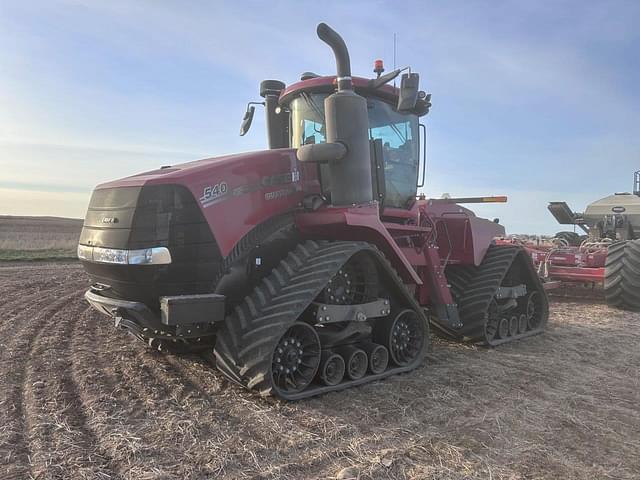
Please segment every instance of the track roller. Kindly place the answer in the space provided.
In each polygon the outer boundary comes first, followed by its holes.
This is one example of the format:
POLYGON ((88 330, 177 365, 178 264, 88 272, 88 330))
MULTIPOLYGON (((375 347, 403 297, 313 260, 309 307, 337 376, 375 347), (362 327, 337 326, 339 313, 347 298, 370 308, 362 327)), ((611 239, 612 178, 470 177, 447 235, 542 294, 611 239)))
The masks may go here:
POLYGON ((518 331, 518 324, 519 320, 517 315, 512 315, 509 320, 509 336, 513 336, 517 335, 518 331))
POLYGON ((498 332, 499 338, 504 339, 508 337, 509 335, 509 321, 506 317, 502 317, 499 321, 498 328, 498 332))
POLYGON ((527 315, 523 313, 519 315, 518 320, 518 333, 521 334, 525 333, 527 329, 528 325, 528 320, 527 315))
POLYGON ((357 380, 363 377, 367 373, 368 363, 368 357, 364 350, 351 346, 345 346, 336 350, 343 357, 345 365, 345 376, 351 380, 357 380))
POLYGON ((320 381, 327 386, 334 386, 339 384, 344 377, 345 371, 345 362, 342 356, 336 353, 329 351, 323 351, 319 372, 320 381))
POLYGON ((369 360, 369 371, 373 374, 377 374, 381 373, 385 371, 388 365, 389 359, 389 354, 388 350, 385 346, 377 344, 369 344, 363 347, 364 351, 367 353, 369 360))

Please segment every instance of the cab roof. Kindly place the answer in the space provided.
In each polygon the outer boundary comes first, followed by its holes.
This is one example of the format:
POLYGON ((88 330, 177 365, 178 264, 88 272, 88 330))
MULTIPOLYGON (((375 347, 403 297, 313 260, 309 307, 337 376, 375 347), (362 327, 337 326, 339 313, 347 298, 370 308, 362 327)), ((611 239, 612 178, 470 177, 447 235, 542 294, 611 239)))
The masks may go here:
MULTIPOLYGON (((280 105, 288 105, 294 97, 298 96, 301 92, 314 93, 331 93, 337 91, 337 76, 321 76, 297 82, 286 87, 282 92, 279 98, 280 105)), ((395 106, 398 100, 399 89, 388 84, 382 86, 378 88, 374 89, 369 86, 371 79, 353 76, 352 82, 355 92, 367 98, 375 97, 380 99, 395 106)), ((428 112, 428 108, 424 100, 418 99, 412 113, 422 116, 428 112)))

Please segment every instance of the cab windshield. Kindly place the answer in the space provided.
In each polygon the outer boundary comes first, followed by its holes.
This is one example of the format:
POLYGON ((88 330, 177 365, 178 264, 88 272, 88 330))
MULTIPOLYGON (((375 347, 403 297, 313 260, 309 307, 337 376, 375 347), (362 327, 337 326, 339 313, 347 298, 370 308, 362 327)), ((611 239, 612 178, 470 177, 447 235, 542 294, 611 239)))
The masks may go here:
MULTIPOLYGON (((385 205, 402 208, 415 198, 419 156, 419 144, 418 119, 415 114, 399 113, 389 104, 378 99, 367 98, 369 125, 369 138, 382 140, 386 188, 385 205)), ((329 94, 309 94, 305 92, 292 101, 290 106, 291 116, 291 146, 297 148, 305 144, 326 143, 326 134, 324 122, 324 100, 329 94)), ((326 166, 321 166, 323 190, 329 190, 326 166)))

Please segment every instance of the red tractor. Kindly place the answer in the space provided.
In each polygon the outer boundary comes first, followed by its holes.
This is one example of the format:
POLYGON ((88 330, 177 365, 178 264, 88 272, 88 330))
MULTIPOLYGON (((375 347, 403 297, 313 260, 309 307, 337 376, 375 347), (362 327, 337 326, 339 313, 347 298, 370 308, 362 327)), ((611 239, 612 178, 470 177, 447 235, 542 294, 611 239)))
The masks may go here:
MULTIPOLYGON (((433 200, 415 196, 424 179, 424 140, 419 119, 430 111, 430 96, 418 89, 419 74, 399 69, 382 76, 383 66, 376 62, 377 79, 351 77, 349 54, 342 38, 326 24, 318 25, 317 35, 334 50, 337 66, 336 77, 305 73, 301 81, 287 87, 280 81, 262 81, 260 91, 266 112, 269 150, 207 159, 163 168, 97 186, 91 198, 77 252, 93 283, 85 297, 91 304, 148 345, 165 351, 212 351, 217 368, 231 380, 247 388, 291 400, 349 387, 414 369, 421 363, 430 343, 430 324, 453 338, 492 346, 541 333, 548 319, 548 300, 526 250, 514 245, 495 246, 493 239, 504 234, 502 225, 478 217, 452 199, 433 200), (399 89, 387 84, 402 74, 399 89)), ((250 103, 240 133, 248 131, 255 107, 250 103)))

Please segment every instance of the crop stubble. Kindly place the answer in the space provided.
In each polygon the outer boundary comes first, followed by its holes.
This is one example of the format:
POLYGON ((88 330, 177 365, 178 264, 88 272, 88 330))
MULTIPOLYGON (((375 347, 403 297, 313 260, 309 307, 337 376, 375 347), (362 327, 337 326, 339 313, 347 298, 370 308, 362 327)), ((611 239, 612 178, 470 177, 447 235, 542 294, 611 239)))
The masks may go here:
POLYGON ((636 478, 640 469, 640 314, 612 310, 598 302, 591 304, 570 295, 552 305, 550 325, 545 335, 492 350, 437 339, 425 366, 412 373, 343 392, 295 403, 262 400, 226 382, 203 358, 196 356, 167 356, 149 350, 87 307, 81 295, 89 282, 77 263, 40 264, 10 263, 0 267, 0 478, 174 479, 191 478, 330 478, 346 467, 360 478, 420 479, 425 478, 636 478))

